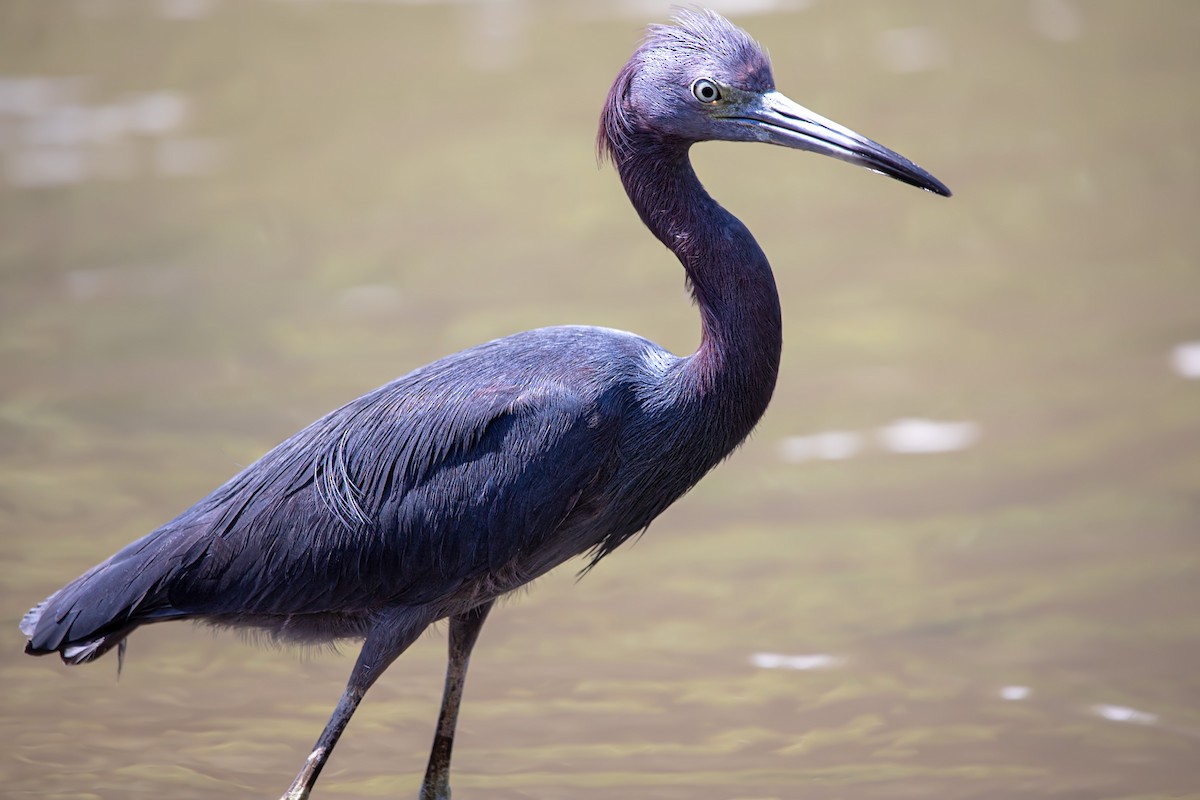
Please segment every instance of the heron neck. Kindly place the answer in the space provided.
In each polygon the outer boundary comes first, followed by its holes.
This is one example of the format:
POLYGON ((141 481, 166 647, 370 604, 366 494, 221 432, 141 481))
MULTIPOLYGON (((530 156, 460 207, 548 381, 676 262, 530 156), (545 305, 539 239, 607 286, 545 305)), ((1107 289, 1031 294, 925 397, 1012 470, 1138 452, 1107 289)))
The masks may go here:
POLYGON ((650 139, 628 149, 618 167, 625 189, 646 226, 680 259, 702 319, 702 337, 698 349, 685 363, 691 389, 705 398, 718 400, 727 421, 740 420, 738 440, 745 436, 765 411, 776 382, 782 346, 782 323, 779 297, 768 259, 746 227, 708 195, 691 167, 687 144, 650 139))

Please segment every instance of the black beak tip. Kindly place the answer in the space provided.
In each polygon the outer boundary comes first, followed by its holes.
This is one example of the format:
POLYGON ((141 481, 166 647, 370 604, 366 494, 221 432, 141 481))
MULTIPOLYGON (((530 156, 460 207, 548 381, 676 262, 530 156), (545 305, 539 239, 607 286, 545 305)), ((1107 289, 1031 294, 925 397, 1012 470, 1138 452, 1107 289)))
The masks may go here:
POLYGON ((888 152, 893 157, 887 160, 879 159, 867 165, 869 169, 899 181, 939 196, 948 197, 952 196, 951 190, 944 184, 924 169, 898 155, 888 152))
POLYGON ((912 164, 914 168, 911 173, 904 175, 891 174, 892 177, 898 177, 903 181, 933 194, 945 197, 953 196, 951 190, 944 184, 928 172, 912 164))
POLYGON ((928 191, 937 195, 945 197, 951 197, 953 192, 944 184, 931 176, 930 177, 930 184, 924 187, 928 191))

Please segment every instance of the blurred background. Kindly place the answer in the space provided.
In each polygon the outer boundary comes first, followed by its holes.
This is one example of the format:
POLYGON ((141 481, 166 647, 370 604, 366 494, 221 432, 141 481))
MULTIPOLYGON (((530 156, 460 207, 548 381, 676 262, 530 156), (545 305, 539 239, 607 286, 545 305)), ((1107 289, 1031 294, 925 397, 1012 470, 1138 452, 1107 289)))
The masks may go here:
MULTIPOLYGON (((1200 46, 1200 3, 1111 0, 728 0, 713 3, 766 45, 786 95, 913 158, 956 191, 948 201, 830 160, 773 148, 708 143, 693 151, 701 180, 754 231, 776 268, 785 310, 785 363, 773 406, 749 442, 649 530, 579 582, 567 565, 494 613, 477 648, 456 750, 456 798, 763 800, 770 798, 1200 798, 1200 46)), ((246 0, 5 0, 0 6, 0 639, 0 796, 57 798, 274 797, 290 782, 342 689, 356 651, 278 651, 181 623, 137 632, 119 684, 114 657, 79 670, 23 656, 17 622, 27 608, 95 562, 176 514, 310 420, 415 366, 485 340, 545 324, 586 323, 635 330, 682 354, 695 348, 699 328, 676 262, 640 225, 610 168, 598 169, 592 144, 599 104, 647 24, 670 16, 660 2, 277 2, 246 0)), ((445 644, 442 631, 424 637, 369 694, 316 789, 322 799, 416 795, 440 696, 445 644)))

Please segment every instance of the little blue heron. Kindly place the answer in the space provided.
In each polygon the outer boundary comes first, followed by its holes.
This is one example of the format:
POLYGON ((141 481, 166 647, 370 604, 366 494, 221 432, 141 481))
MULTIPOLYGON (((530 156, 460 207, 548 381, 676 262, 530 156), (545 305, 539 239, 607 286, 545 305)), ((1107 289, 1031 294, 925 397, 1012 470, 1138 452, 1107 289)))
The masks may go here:
POLYGON ((776 382, 782 344, 780 303, 769 263, 747 228, 706 193, 689 163, 690 145, 705 140, 764 142, 820 153, 876 171, 939 195, 950 196, 943 183, 898 154, 802 107, 776 91, 768 58, 749 36, 714 12, 682 11, 672 25, 652 26, 612 86, 602 112, 597 147, 614 165, 645 226, 681 261, 703 324, 697 352, 682 359, 634 333, 570 325, 517 333, 436 361, 353 401, 292 436, 181 515, 84 573, 29 612, 21 624, 30 654, 58 653, 68 665, 93 661, 115 647, 122 656, 127 636, 141 625, 183 619, 262 630, 281 641, 324 642, 346 637, 365 640, 343 696, 284 799, 307 798, 337 740, 369 687, 432 622, 449 618, 448 667, 441 709, 421 800, 449 799, 449 765, 455 725, 471 649, 495 600, 577 555, 590 554, 588 569, 653 520, 744 440, 765 411, 776 382))

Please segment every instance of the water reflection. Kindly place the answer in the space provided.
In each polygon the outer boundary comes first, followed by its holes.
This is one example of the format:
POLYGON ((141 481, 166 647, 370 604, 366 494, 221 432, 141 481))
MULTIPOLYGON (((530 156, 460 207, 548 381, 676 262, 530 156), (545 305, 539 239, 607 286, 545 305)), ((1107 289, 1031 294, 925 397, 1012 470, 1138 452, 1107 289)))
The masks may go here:
POLYGON ((182 136, 193 110, 187 96, 175 91, 128 92, 109 102, 87 103, 89 81, 84 77, 0 76, 0 129, 6 133, 0 140, 0 156, 4 160, 8 184, 26 188, 70 185, 90 180, 121 180, 147 173, 161 177, 185 177, 211 173, 221 165, 222 145, 210 139, 182 136))
POLYGON ((1104 719, 1117 722, 1145 725, 1152 725, 1158 722, 1159 717, 1155 714, 1123 706, 1104 704, 1096 704, 1091 707, 1091 711, 1104 719))
POLYGON ((918 454, 947 453, 963 450, 975 444, 980 434, 980 427, 977 423, 966 421, 942 421, 919 418, 903 418, 879 429, 877 436, 884 449, 897 454, 918 454))
POLYGON ((780 456, 785 462, 798 463, 811 460, 839 460, 851 457, 859 453, 863 446, 865 437, 861 433, 850 431, 826 431, 808 435, 787 437, 780 442, 779 449, 780 456))
MULTIPOLYGON (((1195 741, 1200 741, 1200 730, 1168 719, 1159 714, 1118 704, 1096 703, 1080 707, 1068 706, 1049 697, 1043 697, 1037 703, 1065 717, 1079 714, 1121 724, 1160 728, 1164 732, 1195 741)), ((1009 685, 1001 688, 998 695, 1005 700, 1015 702, 1030 700, 1035 695, 1030 687, 1021 685, 1009 685)))
POLYGON ((1171 353, 1171 364, 1176 373, 1182 377, 1193 379, 1200 379, 1200 341, 1180 344, 1174 347, 1171 353))
POLYGON ((869 441, 874 440, 882 450, 896 454, 927 454, 957 452, 973 446, 980 437, 980 424, 966 421, 940 421, 921 418, 902 418, 879 428, 872 433, 849 431, 826 431, 807 435, 786 437, 779 443, 778 452, 783 461, 799 463, 811 460, 841 460, 863 453, 869 441))
POLYGON ((829 654, 813 654, 789 655, 763 652, 751 655, 751 662, 754 666, 765 669, 786 669, 803 671, 817 669, 826 669, 838 666, 842 660, 829 654))

